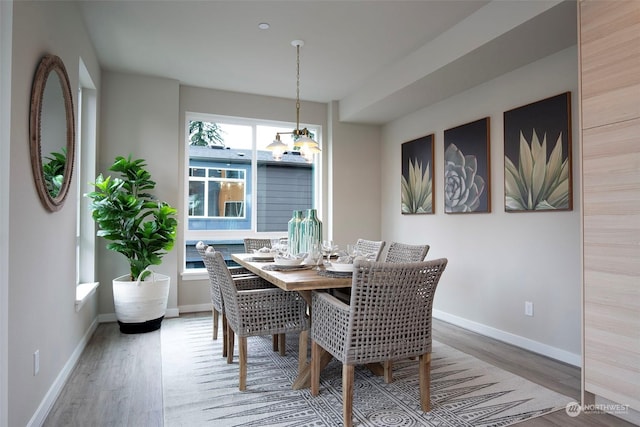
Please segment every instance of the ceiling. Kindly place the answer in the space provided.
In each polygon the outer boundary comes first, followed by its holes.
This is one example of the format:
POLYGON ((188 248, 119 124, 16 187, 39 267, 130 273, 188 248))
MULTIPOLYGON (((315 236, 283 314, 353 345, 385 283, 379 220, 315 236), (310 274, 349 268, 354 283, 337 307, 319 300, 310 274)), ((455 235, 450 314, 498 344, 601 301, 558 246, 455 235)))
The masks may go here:
POLYGON ((300 100, 322 102, 339 101, 341 120, 362 123, 385 123, 451 96, 538 59, 576 44, 576 4, 574 0, 447 0, 441 1, 321 0, 274 1, 268 0, 194 1, 126 0, 83 0, 79 5, 103 69, 176 79, 185 85, 288 98, 296 97, 296 51, 290 42, 297 39, 305 41, 300 53, 300 100), (258 29, 258 23, 269 23, 270 29, 258 29))

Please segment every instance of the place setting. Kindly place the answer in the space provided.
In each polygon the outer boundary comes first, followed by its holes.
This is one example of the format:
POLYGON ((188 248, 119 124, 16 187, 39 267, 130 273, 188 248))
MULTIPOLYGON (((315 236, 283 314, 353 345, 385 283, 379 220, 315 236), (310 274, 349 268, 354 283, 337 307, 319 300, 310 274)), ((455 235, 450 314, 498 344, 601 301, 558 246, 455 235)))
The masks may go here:
POLYGON ((288 243, 286 238, 271 238, 271 247, 265 246, 258 249, 253 250, 251 257, 248 261, 259 262, 274 262, 276 257, 280 254, 287 252, 288 243))
POLYGON ((263 270, 272 271, 294 271, 307 269, 311 269, 314 265, 307 262, 308 256, 306 253, 293 254, 289 252, 289 249, 287 239, 284 238, 279 240, 278 244, 272 243, 272 257, 270 261, 274 263, 263 266, 263 270))
POLYGON ((326 258, 322 263, 322 268, 318 268, 318 274, 325 277, 343 278, 352 276, 354 264, 357 254, 352 245, 347 245, 346 250, 342 250, 330 240, 324 240, 321 245, 322 253, 326 258))
POLYGON ((307 264, 305 262, 305 254, 292 255, 290 254, 277 254, 273 260, 273 264, 270 264, 263 267, 263 270, 272 271, 293 271, 300 270, 309 269, 313 268, 313 265, 307 264))

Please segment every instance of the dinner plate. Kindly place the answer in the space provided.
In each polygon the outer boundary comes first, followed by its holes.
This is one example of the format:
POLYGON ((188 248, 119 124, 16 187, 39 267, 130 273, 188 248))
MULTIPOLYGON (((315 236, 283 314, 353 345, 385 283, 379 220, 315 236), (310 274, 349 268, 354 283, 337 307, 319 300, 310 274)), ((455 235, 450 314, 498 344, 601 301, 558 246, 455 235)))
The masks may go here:
POLYGON ((326 266, 325 268, 327 271, 343 273, 349 273, 353 272, 353 264, 344 264, 330 263, 332 264, 326 266))
POLYGON ((255 259, 272 259, 274 258, 274 254, 272 253, 264 253, 255 252, 251 255, 255 259))
POLYGON ((295 270, 299 269, 310 268, 311 266, 303 264, 291 265, 281 264, 277 264, 277 263, 273 265, 279 270, 295 270))

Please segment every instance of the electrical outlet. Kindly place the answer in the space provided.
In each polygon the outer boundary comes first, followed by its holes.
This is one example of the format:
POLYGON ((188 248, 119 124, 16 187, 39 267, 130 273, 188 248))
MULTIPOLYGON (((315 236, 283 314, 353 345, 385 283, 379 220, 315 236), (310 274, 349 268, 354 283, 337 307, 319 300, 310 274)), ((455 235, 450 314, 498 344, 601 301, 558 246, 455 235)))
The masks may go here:
POLYGON ((36 376, 39 372, 40 367, 39 354, 39 350, 36 350, 33 355, 33 375, 36 376))
POLYGON ((527 301, 525 303, 525 315, 528 316, 533 316, 533 302, 527 301))

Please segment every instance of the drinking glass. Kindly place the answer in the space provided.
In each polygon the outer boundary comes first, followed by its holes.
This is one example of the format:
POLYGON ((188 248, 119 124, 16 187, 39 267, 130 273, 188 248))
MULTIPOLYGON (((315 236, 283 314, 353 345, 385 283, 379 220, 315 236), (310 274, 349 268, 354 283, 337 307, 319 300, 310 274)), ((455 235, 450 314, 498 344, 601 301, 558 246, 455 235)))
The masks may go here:
MULTIPOLYGON (((285 256, 289 253, 288 238, 280 238, 278 244, 278 248, 281 255, 285 256)), ((291 254, 294 255, 298 255, 296 254, 291 254)))
POLYGON ((330 261, 330 257, 337 249, 337 245, 334 245, 333 241, 331 240, 324 240, 322 244, 322 253, 327 257, 326 261, 327 265, 330 261))
POLYGON ((278 238, 272 238, 270 239, 271 243, 271 246, 272 252, 277 252, 279 249, 280 243, 280 239, 278 238))

